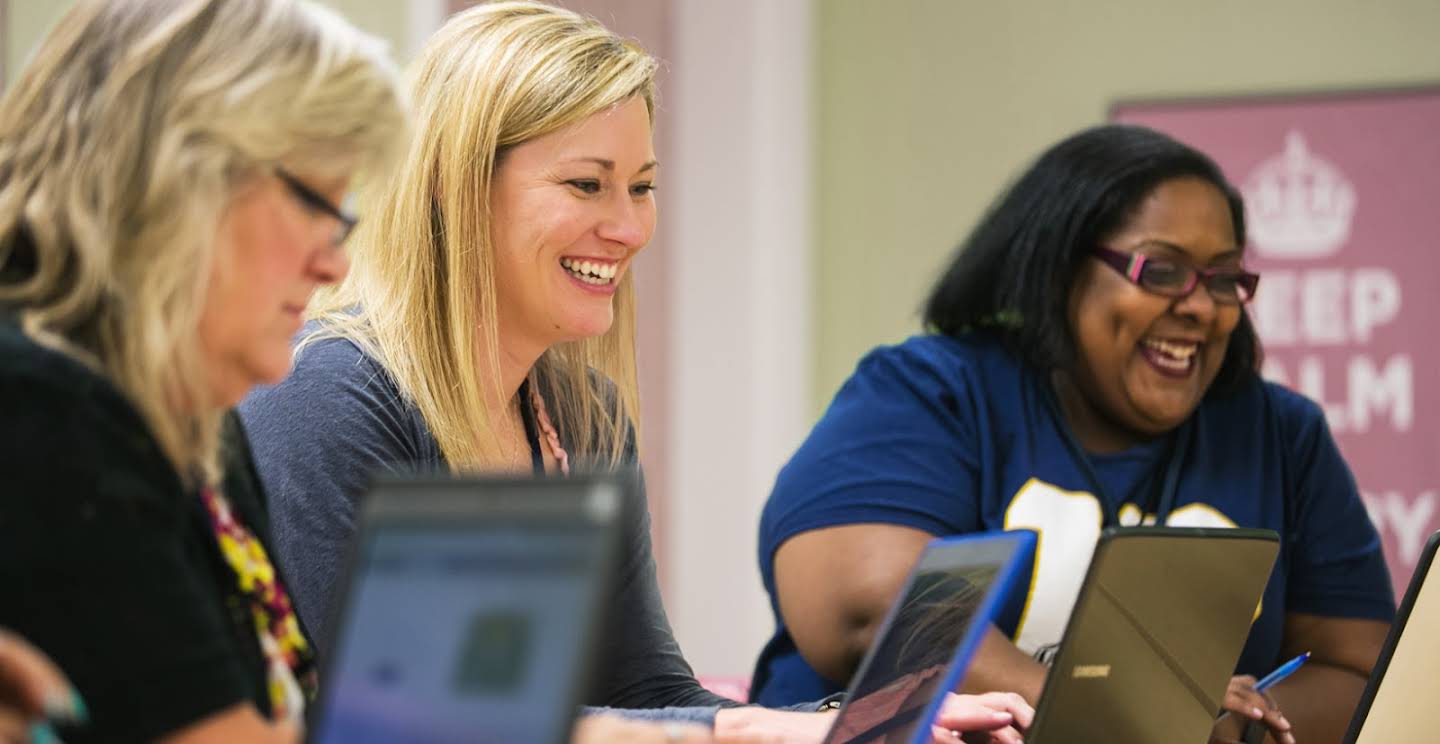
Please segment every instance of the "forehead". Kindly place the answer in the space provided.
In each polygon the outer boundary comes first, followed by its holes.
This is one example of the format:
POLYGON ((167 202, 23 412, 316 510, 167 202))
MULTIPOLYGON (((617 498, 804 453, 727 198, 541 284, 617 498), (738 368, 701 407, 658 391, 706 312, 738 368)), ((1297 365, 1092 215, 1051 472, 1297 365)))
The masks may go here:
POLYGON ((1116 247, 1136 247, 1145 243, 1160 243, 1178 247, 1196 259, 1205 259, 1236 250, 1237 244, 1231 210, 1223 192, 1210 182, 1195 177, 1187 177, 1163 181, 1142 199, 1131 216, 1114 234, 1112 244, 1116 247))

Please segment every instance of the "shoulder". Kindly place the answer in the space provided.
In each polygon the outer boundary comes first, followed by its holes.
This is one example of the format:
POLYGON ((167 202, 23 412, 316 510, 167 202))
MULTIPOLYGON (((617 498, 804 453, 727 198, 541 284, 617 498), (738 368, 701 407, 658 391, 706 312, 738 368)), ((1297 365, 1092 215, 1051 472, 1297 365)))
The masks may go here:
POLYGON ((1310 438, 1328 430, 1324 412, 1319 404, 1300 393, 1280 384, 1265 380, 1256 375, 1224 394, 1208 396, 1203 405, 1207 413, 1223 424, 1223 428, 1232 433, 1245 428, 1261 430, 1278 430, 1283 439, 1290 442, 1310 438))
POLYGON ((861 359, 851 377, 845 382, 836 398, 836 404, 860 400, 870 405, 876 400, 919 400, 942 403, 948 409, 975 402, 977 396, 999 399, 1008 398, 1024 377, 1021 364, 996 340, 981 335, 969 335, 959 338, 941 335, 919 335, 895 345, 877 347, 861 359))
POLYGON ((351 338, 336 336, 309 337, 322 331, 313 321, 302 330, 290 375, 275 385, 258 387, 240 404, 247 423, 272 411, 286 417, 319 414, 340 414, 353 408, 362 411, 403 410, 405 406, 398 388, 380 363, 351 338))

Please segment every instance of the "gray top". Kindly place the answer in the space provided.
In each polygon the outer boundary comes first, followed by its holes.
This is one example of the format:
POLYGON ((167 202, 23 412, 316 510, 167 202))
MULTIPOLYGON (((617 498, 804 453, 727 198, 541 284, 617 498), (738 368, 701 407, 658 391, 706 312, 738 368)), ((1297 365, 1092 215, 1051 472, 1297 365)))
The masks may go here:
MULTIPOLYGON (((402 400, 398 388, 377 362, 347 339, 327 339, 312 344, 301 353, 290 376, 279 385, 256 389, 238 408, 250 438, 258 470, 269 499, 275 547, 290 583, 292 598, 323 659, 334 644, 334 605, 338 600, 341 562, 356 528, 357 505, 373 473, 446 468, 440 450, 418 410, 402 400)), ((624 532, 624 557, 616 577, 616 598, 608 607, 597 667, 599 673, 586 704, 624 709, 654 709, 636 717, 710 722, 717 708, 739 704, 701 688, 680 652, 661 602, 650 540, 650 521, 642 490, 640 502, 624 532)))

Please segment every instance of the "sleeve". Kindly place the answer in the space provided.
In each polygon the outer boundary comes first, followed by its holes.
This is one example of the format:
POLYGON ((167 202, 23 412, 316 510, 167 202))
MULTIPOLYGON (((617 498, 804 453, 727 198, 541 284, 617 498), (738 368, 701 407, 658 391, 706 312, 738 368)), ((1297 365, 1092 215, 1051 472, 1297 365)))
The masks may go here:
POLYGON ((302 351, 290 376, 283 383, 255 391, 240 404, 240 414, 269 504, 274 545, 298 612, 323 659, 331 650, 343 564, 358 526, 358 504, 376 472, 383 470, 412 470, 425 460, 403 406, 378 367, 345 339, 327 339, 302 351))
POLYGON ((846 524, 879 523, 907 526, 937 535, 970 532, 980 528, 977 490, 981 459, 973 422, 974 403, 965 387, 962 359, 941 359, 914 349, 915 341, 902 346, 881 349, 867 356, 836 396, 829 409, 779 475, 762 519, 760 545, 762 565, 767 563, 782 543, 801 532, 846 524))
POLYGON ((257 684, 233 645, 235 635, 204 565, 196 565, 190 536, 195 528, 194 497, 185 491, 132 409, 112 391, 21 381, 0 378, 0 401, 5 401, 5 423, 0 432, 0 546, 0 623, 28 638, 54 660, 75 685, 90 710, 90 725, 65 735, 69 741, 151 741, 235 705, 252 701, 257 684))
POLYGON ((737 706, 741 704, 710 692, 700 685, 682 654, 671 628, 661 599, 651 541, 651 525, 643 479, 637 471, 637 498, 630 508, 624 532, 624 555, 615 578, 616 601, 608 604, 599 656, 599 674, 587 704, 628 709, 654 708, 707 708, 711 718, 716 708, 737 706))
POLYGON ((1292 420, 1289 433, 1293 474, 1292 528, 1287 536, 1292 555, 1287 587, 1287 604, 1290 611, 1318 615, 1391 621, 1395 613, 1394 595, 1379 536, 1364 507, 1354 477, 1342 457, 1319 407, 1302 397, 1294 402, 1295 410, 1283 415, 1292 420))

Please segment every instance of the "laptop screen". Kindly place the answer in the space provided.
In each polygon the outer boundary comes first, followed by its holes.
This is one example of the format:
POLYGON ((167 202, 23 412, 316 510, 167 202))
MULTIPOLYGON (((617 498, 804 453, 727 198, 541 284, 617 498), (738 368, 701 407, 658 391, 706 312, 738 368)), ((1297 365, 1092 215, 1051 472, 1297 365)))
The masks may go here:
POLYGON ((998 603, 987 596, 1022 544, 1029 544, 1029 533, 1010 533, 1004 536, 933 542, 923 555, 851 685, 847 700, 826 740, 827 744, 861 744, 866 742, 908 744, 922 727, 928 727, 927 713, 940 694, 959 681, 951 678, 952 665, 960 654, 968 657, 998 603))
POLYGON ((1409 590, 1414 592, 1413 604, 1394 642, 1390 657, 1376 688, 1357 735, 1353 740, 1357 744, 1374 744, 1378 742, 1416 741, 1429 740, 1440 727, 1440 706, 1435 706, 1435 660, 1440 658, 1440 635, 1435 629, 1440 626, 1440 588, 1428 577, 1433 565, 1434 537, 1425 558, 1417 569, 1417 583, 1409 590))
POLYGON ((365 541, 352 580, 350 603, 326 683, 326 701, 311 740, 324 744, 382 742, 542 742, 562 739, 573 715, 566 692, 573 688, 599 583, 593 566, 604 559, 604 532, 583 524, 501 525, 492 526, 377 526, 365 541))

